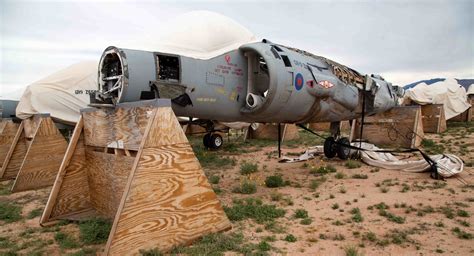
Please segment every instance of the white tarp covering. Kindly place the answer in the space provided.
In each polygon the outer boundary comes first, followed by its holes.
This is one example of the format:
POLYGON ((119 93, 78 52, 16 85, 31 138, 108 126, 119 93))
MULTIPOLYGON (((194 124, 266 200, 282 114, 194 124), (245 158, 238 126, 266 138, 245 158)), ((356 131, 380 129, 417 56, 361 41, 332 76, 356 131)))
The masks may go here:
MULTIPOLYGON (((372 144, 355 142, 350 144, 365 149, 372 150, 374 151, 360 151, 361 160, 368 165, 391 170, 395 170, 407 172, 424 172, 430 170, 430 166, 424 159, 414 160, 401 160, 392 154, 388 153, 373 152, 381 149, 372 144)), ((462 172, 464 167, 463 161, 455 155, 451 154, 446 154, 442 155, 430 155, 431 159, 436 162, 438 172, 441 176, 446 178, 462 172)), ((303 154, 296 158, 282 157, 281 162, 288 162, 286 163, 305 161, 312 159, 317 155, 323 153, 323 146, 315 146, 307 149, 303 154)), ((355 149, 350 152, 356 153, 355 149)))
MULTIPOLYGON (((156 49, 148 50, 166 52, 197 58, 207 59, 238 48, 243 44, 256 41, 255 36, 247 29, 231 19, 222 15, 206 11, 196 11, 181 15, 170 21, 166 27, 168 32, 162 33, 162 38, 157 40, 156 49)), ((20 118, 25 119, 36 113, 50 113, 53 118, 68 123, 78 122, 80 109, 86 107, 89 102, 89 95, 85 95, 86 90, 97 90, 97 82, 98 63, 95 61, 78 63, 55 73, 28 86, 20 100, 15 114, 20 118), (83 91, 83 94, 76 94, 76 90, 83 91)), ((100 56, 96 56, 98 61, 100 56)))
POLYGON ((16 116, 22 119, 27 118, 36 113, 48 113, 57 120, 67 123, 74 123, 78 121, 80 114, 80 109, 86 107, 89 103, 89 96, 85 90, 92 90, 96 89, 97 79, 97 72, 98 62, 94 61, 85 61, 70 66, 38 81, 28 86, 21 98, 16 110, 16 116))
POLYGON ((471 106, 467 102, 467 97, 466 90, 461 86, 458 83, 455 79, 446 79, 446 80, 437 82, 429 85, 425 83, 421 83, 412 88, 408 89, 405 93, 405 99, 408 99, 422 105, 431 104, 443 104, 445 112, 446 119, 449 119, 458 115, 467 110, 471 106))

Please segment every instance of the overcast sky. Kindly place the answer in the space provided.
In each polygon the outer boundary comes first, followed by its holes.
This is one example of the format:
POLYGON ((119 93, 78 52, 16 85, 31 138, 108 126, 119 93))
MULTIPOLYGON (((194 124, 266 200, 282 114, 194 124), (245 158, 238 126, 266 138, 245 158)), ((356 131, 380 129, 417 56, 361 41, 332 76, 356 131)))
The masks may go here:
POLYGON ((179 14, 195 10, 209 10, 228 16, 249 29, 259 38, 266 38, 274 42, 294 46, 337 61, 361 72, 380 74, 393 83, 402 85, 419 80, 440 77, 474 78, 474 0, 430 1, 287 1, 210 1, 206 2, 190 1, 157 2, 145 1, 95 1, 12 1, 0 0, 0 96, 8 95, 58 70, 83 60, 98 60, 103 50, 110 45, 126 47, 153 49, 154 41, 158 41, 165 22, 179 14))

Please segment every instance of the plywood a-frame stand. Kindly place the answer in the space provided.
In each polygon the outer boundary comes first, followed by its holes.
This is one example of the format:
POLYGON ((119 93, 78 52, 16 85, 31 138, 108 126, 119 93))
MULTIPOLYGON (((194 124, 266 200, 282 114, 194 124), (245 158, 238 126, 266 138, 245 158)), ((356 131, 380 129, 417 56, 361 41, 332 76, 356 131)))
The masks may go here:
POLYGON ((0 168, 1 168, 10 148, 17 132, 19 125, 18 123, 14 123, 11 119, 1 119, 0 122, 0 168))
POLYGON ((440 133, 444 132, 447 128, 446 120, 445 115, 443 104, 431 104, 427 105, 421 105, 421 109, 423 125, 423 129, 425 133, 440 133))
POLYGON ((16 192, 47 187, 53 184, 63 157, 67 147, 67 142, 58 129, 48 114, 38 114, 22 121, 17 130, 5 157, 0 172, 0 180, 16 179, 12 187, 12 192, 16 192))
POLYGON ((61 219, 77 220, 93 216, 99 216, 113 219, 113 224, 105 250, 105 255, 121 255, 138 254, 140 249, 157 249, 164 252, 178 245, 187 244, 206 234, 230 229, 231 225, 208 181, 171 108, 171 102, 167 100, 155 100, 137 103, 119 104, 116 108, 83 110, 80 120, 76 127, 41 219, 41 225, 47 225, 61 219))
MULTIPOLYGON (((367 116, 364 121, 363 136, 362 140, 378 145, 390 147, 415 148, 419 146, 424 136, 421 110, 420 106, 399 106, 382 113, 371 116, 367 116)), ((355 127, 351 133, 351 138, 356 139, 360 139, 361 120, 357 119, 355 127)))

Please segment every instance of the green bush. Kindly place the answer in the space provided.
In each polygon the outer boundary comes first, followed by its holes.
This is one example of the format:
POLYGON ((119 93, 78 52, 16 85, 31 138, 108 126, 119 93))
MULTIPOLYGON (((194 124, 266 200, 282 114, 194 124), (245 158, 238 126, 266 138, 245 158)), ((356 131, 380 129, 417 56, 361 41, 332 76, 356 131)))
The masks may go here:
POLYGON ((242 182, 240 186, 236 187, 231 191, 235 193, 248 194, 252 194, 256 193, 257 189, 257 187, 256 182, 245 180, 247 181, 242 182))
POLYGON ((286 211, 283 209, 278 208, 274 205, 267 205, 262 203, 261 199, 249 198, 244 199, 238 199, 234 200, 234 205, 231 207, 224 207, 226 214, 231 221, 240 221, 246 219, 253 219, 260 223, 282 217, 285 215, 286 211))
POLYGON ((240 168, 240 172, 242 175, 246 175, 257 172, 258 170, 258 165, 254 163, 249 163, 245 162, 241 164, 240 168))
POLYGON ((22 219, 21 212, 22 208, 19 206, 15 204, 8 202, 0 202, 0 220, 4 221, 7 223, 15 222, 22 219))
POLYGON ((211 184, 218 184, 220 180, 220 177, 216 175, 211 175, 213 176, 210 176, 209 180, 211 184))
POLYGON ((285 184, 283 178, 279 175, 275 175, 277 176, 268 176, 265 181, 266 186, 270 188, 283 187, 285 184))
POLYGON ((295 219, 296 218, 300 218, 305 219, 303 218, 308 218, 308 212, 306 210, 302 209, 297 209, 294 214, 295 219))
POLYGON ((104 243, 107 241, 110 231, 112 224, 109 220, 98 218, 94 218, 89 220, 83 221, 79 223, 80 235, 82 242, 89 244, 99 244, 104 243))
POLYGON ((333 173, 337 171, 336 168, 331 165, 324 165, 326 166, 321 166, 317 168, 315 168, 313 167, 310 171, 311 174, 320 175, 324 175, 329 173, 333 173))
POLYGON ((360 168, 362 166, 360 162, 355 160, 347 160, 345 164, 346 167, 350 169, 360 168))
POLYGON ((288 234, 284 239, 285 241, 290 242, 296 242, 297 240, 297 239, 294 235, 290 234, 288 234))
POLYGON ((61 249, 68 249, 80 247, 77 241, 71 236, 62 232, 57 232, 54 237, 55 239, 58 243, 61 249))

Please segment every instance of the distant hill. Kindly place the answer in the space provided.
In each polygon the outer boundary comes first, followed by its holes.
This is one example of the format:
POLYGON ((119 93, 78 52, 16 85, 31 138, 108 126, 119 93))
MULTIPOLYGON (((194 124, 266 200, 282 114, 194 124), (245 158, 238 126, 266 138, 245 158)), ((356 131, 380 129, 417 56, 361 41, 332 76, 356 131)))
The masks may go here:
MULTIPOLYGON (((407 89, 412 88, 421 83, 425 83, 429 85, 434 83, 446 80, 446 78, 432 78, 434 79, 422 80, 418 81, 404 86, 404 89, 407 89)), ((461 86, 463 86, 466 90, 467 91, 470 85, 474 84, 474 79, 456 79, 460 85, 461 86)))

